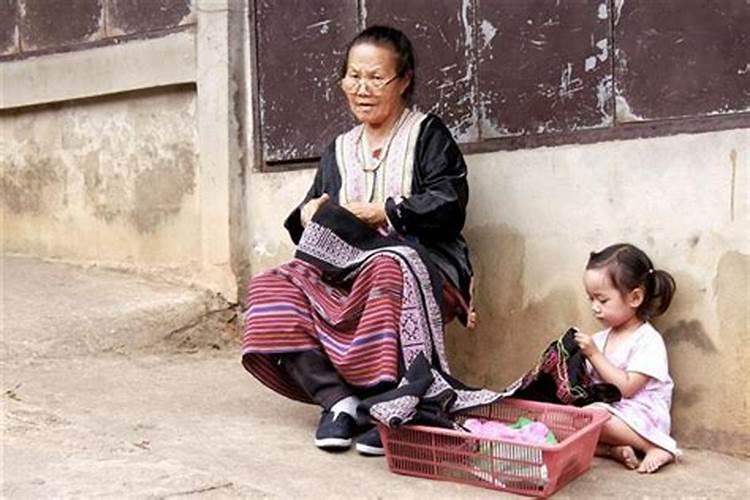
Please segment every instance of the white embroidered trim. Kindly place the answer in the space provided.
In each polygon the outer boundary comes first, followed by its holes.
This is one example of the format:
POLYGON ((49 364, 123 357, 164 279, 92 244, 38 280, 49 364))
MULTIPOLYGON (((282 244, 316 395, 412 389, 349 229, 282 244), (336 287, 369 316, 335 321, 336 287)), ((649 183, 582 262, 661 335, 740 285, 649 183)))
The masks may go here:
POLYGON ((419 402, 419 398, 415 396, 407 395, 395 399, 375 404, 370 409, 370 415, 380 422, 389 427, 393 424, 397 425, 403 422, 407 422, 413 418, 416 414, 416 408, 419 402), (394 422, 394 419, 398 419, 398 422, 394 422))
POLYGON ((422 122, 428 115, 416 110, 407 110, 403 119, 391 140, 380 167, 374 172, 365 172, 363 164, 364 160, 359 153, 358 145, 363 133, 363 125, 359 125, 336 138, 336 162, 342 182, 339 194, 339 201, 343 204, 352 201, 366 201, 381 202, 389 197, 410 195, 416 146, 422 122), (378 189, 372 183, 377 179, 378 189), (371 200, 372 195, 378 195, 371 200))

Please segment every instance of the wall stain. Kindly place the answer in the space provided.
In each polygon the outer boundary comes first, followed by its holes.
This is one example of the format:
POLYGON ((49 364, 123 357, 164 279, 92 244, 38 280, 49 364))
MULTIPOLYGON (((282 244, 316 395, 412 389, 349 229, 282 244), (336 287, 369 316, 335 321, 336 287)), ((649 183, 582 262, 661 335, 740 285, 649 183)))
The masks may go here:
POLYGON ((687 273, 678 280, 680 302, 674 312, 671 308, 667 314, 674 322, 678 317, 687 318, 709 305, 715 306, 716 325, 715 342, 711 342, 701 323, 695 319, 678 322, 671 328, 664 330, 665 341, 669 344, 686 343, 699 348, 677 348, 673 345, 668 345, 670 357, 670 371, 675 383, 674 401, 672 407, 672 428, 679 443, 685 447, 696 447, 746 455, 750 454, 750 428, 747 421, 747 409, 750 402, 750 384, 745 367, 750 363, 750 351, 746 348, 750 340, 750 321, 748 276, 750 276, 750 256, 732 250, 720 256, 713 284, 706 280, 692 281, 687 273), (717 428, 716 415, 721 415, 721 424, 717 428), (706 289, 712 290, 713 297, 708 296, 706 289))
POLYGON ((114 219, 114 216, 109 217, 100 213, 102 207, 107 206, 99 201, 109 193, 104 192, 104 180, 100 170, 99 155, 96 150, 87 154, 83 159, 81 163, 81 167, 84 181, 84 194, 86 203, 94 207, 95 216, 109 222, 114 219))
POLYGON ((102 165, 99 151, 93 151, 85 155, 79 163, 83 175, 85 200, 95 217, 105 222, 110 223, 118 219, 128 219, 141 234, 152 233, 168 218, 180 212, 185 196, 193 193, 196 187, 195 172, 197 160, 192 143, 172 143, 158 147, 143 147, 137 156, 132 156, 126 163, 128 171, 123 172, 113 169, 111 165, 102 165), (138 167, 145 164, 146 168, 138 167))
POLYGON ((0 198, 5 206, 11 211, 17 214, 24 214, 39 215, 44 211, 45 203, 49 196, 48 190, 61 180, 59 173, 55 170, 52 159, 44 157, 40 158, 28 155, 19 163, 12 161, 6 167, 0 175, 0 198))
MULTIPOLYGON (((702 424, 685 426, 674 431, 674 435, 678 443, 684 443, 696 447, 711 449, 746 457, 750 457, 750 433, 746 430, 737 432, 723 429, 709 428, 702 424)), ((717 411, 707 425, 712 426, 721 425, 715 419, 721 415, 717 411)))
POLYGON ((718 352, 713 342, 707 334, 701 322, 697 320, 679 320, 677 324, 664 330, 663 335, 666 343, 671 346, 677 345, 682 342, 686 342, 707 353, 714 354, 718 352))
POLYGON ((191 145, 172 145, 173 153, 173 158, 159 158, 154 166, 142 171, 136 175, 134 189, 134 206, 130 216, 131 221, 140 233, 153 233, 161 222, 181 211, 183 198, 188 194, 192 194, 195 188, 195 154, 191 145))
POLYGON ((737 153, 735 149, 732 149, 730 153, 731 169, 730 199, 730 220, 733 221, 735 220, 735 207, 736 185, 737 161, 737 153))
POLYGON ((678 384, 674 389, 673 400, 673 406, 678 404, 681 408, 692 407, 700 403, 704 400, 707 388, 702 386, 692 386, 688 388, 684 388, 678 384))
MULTIPOLYGON (((728 251, 723 254, 719 261, 714 285, 717 292, 717 309, 720 330, 727 355, 723 361, 720 374, 717 378, 718 391, 715 407, 721 408, 721 413, 736 416, 722 425, 722 430, 727 433, 726 440, 710 441, 711 448, 750 456, 750 423, 747 418, 750 405, 750 379, 747 375, 747 367, 750 363, 750 307, 750 255, 736 251, 728 251)), ((706 438, 715 438, 708 429, 706 438)))
POLYGON ((750 352, 747 348, 747 344, 750 340, 750 309, 748 305, 750 301, 750 255, 735 251, 730 251, 723 254, 720 258, 714 282, 714 287, 718 295, 718 312, 721 325, 722 335, 732 339, 736 344, 736 349, 740 350, 746 357, 750 358, 750 352))
POLYGON ((525 238, 514 229, 504 225, 488 225, 470 228, 465 232, 471 250, 476 277, 475 302, 480 323, 474 331, 466 332, 454 324, 447 333, 447 349, 454 372, 468 383, 496 389, 502 388, 523 374, 535 364, 540 354, 550 341, 558 337, 578 316, 577 301, 579 297, 575 287, 556 288, 544 296, 527 299, 524 287, 524 271, 526 264, 525 238))
POLYGON ((128 213, 130 204, 128 183, 122 174, 102 167, 99 151, 89 152, 80 162, 84 180, 84 195, 86 203, 92 208, 95 217, 105 222, 110 223, 128 213))

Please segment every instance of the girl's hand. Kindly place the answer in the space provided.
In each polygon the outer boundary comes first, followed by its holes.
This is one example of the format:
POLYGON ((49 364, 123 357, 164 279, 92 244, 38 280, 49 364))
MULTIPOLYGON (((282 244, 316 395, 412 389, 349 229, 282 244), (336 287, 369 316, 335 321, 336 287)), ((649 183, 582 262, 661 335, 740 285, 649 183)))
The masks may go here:
POLYGON ((595 344, 591 335, 589 335, 580 331, 577 331, 574 336, 574 338, 578 346, 586 357, 589 358, 600 350, 598 348, 595 344))
POLYGON ((383 225, 386 221, 385 205, 379 203, 351 202, 343 206, 358 218, 369 225, 376 227, 383 225))
POLYGON ((321 196, 310 200, 302 207, 300 215, 301 221, 302 226, 305 227, 310 221, 314 215, 323 204, 329 199, 329 195, 325 193, 321 196))

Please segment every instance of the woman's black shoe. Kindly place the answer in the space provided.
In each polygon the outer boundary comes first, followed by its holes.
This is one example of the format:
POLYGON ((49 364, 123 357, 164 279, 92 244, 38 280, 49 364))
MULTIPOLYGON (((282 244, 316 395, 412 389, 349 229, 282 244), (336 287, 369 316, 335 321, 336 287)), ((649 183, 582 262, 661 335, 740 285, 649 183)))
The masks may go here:
POLYGON ((334 420, 334 413, 330 411, 324 411, 321 416, 315 436, 315 445, 322 449, 333 451, 345 450, 350 448, 356 428, 356 423, 354 418, 348 414, 343 412, 338 413, 334 420))
POLYGON ((383 456, 385 453, 377 427, 374 427, 359 437, 355 446, 358 452, 363 455, 370 456, 383 456))

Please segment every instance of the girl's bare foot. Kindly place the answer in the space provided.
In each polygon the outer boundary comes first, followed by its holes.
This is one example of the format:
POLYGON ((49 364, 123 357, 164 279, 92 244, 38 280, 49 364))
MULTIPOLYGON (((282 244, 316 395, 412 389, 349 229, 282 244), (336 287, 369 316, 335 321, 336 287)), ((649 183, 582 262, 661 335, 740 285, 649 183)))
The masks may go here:
POLYGON ((627 468, 632 470, 639 466, 639 463, 634 450, 631 446, 611 446, 610 448, 609 455, 616 460, 622 463, 627 468))
POLYGON ((643 460, 637 470, 640 473, 652 473, 657 471, 658 469, 674 460, 672 454, 663 449, 656 447, 652 447, 646 454, 643 460))
POLYGON ((477 313, 473 309, 469 314, 467 319, 467 328, 471 330, 475 329, 477 326, 478 322, 478 318, 477 313))

